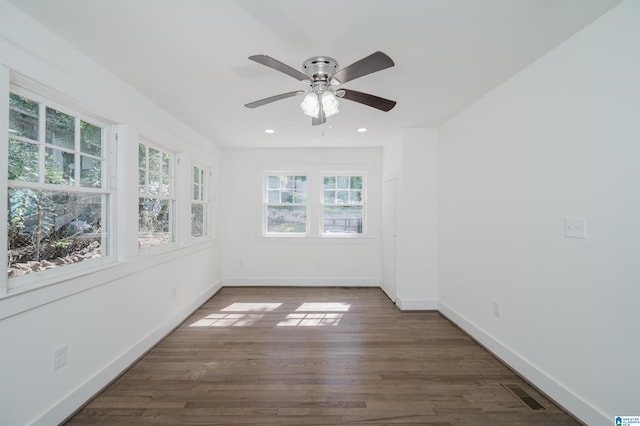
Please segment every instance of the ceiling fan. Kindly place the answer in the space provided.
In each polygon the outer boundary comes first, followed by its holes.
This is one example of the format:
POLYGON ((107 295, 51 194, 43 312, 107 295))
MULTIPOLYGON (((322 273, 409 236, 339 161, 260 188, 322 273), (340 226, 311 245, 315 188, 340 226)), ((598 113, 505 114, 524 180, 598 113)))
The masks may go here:
POLYGON ((326 118, 339 112, 338 107, 338 98, 344 99, 360 103, 386 112, 390 110, 396 105, 395 101, 390 100, 366 93, 337 87, 342 84, 363 76, 394 66, 393 60, 383 52, 378 51, 338 71, 338 62, 332 58, 324 56, 318 56, 310 58, 303 63, 301 72, 267 55, 252 55, 249 59, 286 74, 308 85, 307 90, 297 90, 273 96, 245 104, 245 107, 254 108, 276 101, 299 95, 305 95, 301 107, 304 113, 312 117, 312 125, 319 125, 326 122, 326 118))

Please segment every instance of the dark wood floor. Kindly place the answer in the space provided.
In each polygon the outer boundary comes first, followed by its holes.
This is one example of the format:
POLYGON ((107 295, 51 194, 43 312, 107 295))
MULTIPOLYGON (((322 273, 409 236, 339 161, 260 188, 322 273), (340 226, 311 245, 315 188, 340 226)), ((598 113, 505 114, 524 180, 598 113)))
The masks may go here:
POLYGON ((233 424, 256 425, 281 424, 316 425, 356 424, 513 425, 573 425, 578 423, 537 392, 437 312, 399 312, 378 288, 224 288, 129 370, 69 420, 68 424, 144 425, 149 424, 196 425, 233 424), (502 384, 519 384, 546 409, 533 412, 504 388, 502 384))

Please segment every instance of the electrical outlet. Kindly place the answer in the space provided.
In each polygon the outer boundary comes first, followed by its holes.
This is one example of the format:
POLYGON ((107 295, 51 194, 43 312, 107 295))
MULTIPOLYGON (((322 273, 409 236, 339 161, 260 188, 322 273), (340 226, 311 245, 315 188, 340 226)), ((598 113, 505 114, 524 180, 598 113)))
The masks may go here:
POLYGON ((569 217, 565 217, 564 222, 564 236, 567 238, 571 238, 586 239, 586 218, 569 217))
POLYGON ((493 303, 493 312, 495 317, 500 318, 501 318, 501 305, 499 302, 495 301, 493 303))
POLYGON ((63 366, 67 363, 67 345, 65 344, 53 350, 53 370, 57 370, 63 366))

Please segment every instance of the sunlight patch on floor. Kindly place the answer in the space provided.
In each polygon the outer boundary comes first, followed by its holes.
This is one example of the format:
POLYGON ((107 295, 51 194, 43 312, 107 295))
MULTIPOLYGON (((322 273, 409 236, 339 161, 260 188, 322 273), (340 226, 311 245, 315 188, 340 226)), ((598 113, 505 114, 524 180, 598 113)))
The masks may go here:
POLYGON ((350 304, 335 302, 327 302, 323 303, 303 303, 293 312, 288 313, 284 312, 280 313, 273 312, 282 306, 282 303, 233 303, 221 309, 216 313, 212 313, 188 326, 205 328, 214 327, 233 327, 252 326, 265 317, 268 312, 270 317, 275 320, 282 319, 282 315, 286 315, 285 319, 276 323, 276 327, 314 327, 337 326, 345 314, 337 312, 346 312, 351 308, 350 304))
POLYGON ((285 320, 278 323, 278 327, 294 326, 301 327, 312 327, 333 326, 337 326, 344 314, 334 313, 293 313, 288 315, 285 320))
POLYGON ((226 312, 270 312, 275 310, 279 308, 283 303, 234 303, 220 310, 226 312))
POLYGON ((254 324, 259 320, 264 317, 264 314, 212 314, 191 324, 190 327, 210 327, 249 326, 254 324))
POLYGON ((344 303, 302 303, 296 310, 296 312, 345 312, 349 310, 351 305, 344 303))

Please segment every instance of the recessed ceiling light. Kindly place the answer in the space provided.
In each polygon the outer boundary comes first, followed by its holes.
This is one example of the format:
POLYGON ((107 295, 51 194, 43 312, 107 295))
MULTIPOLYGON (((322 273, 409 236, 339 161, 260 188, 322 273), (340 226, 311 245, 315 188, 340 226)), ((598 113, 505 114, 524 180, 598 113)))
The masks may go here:
POLYGON ((359 128, 358 127, 357 132, 362 133, 367 131, 367 128, 359 128))
POLYGON ((275 130, 271 129, 265 129, 264 132, 268 134, 272 134, 275 133, 275 130))

